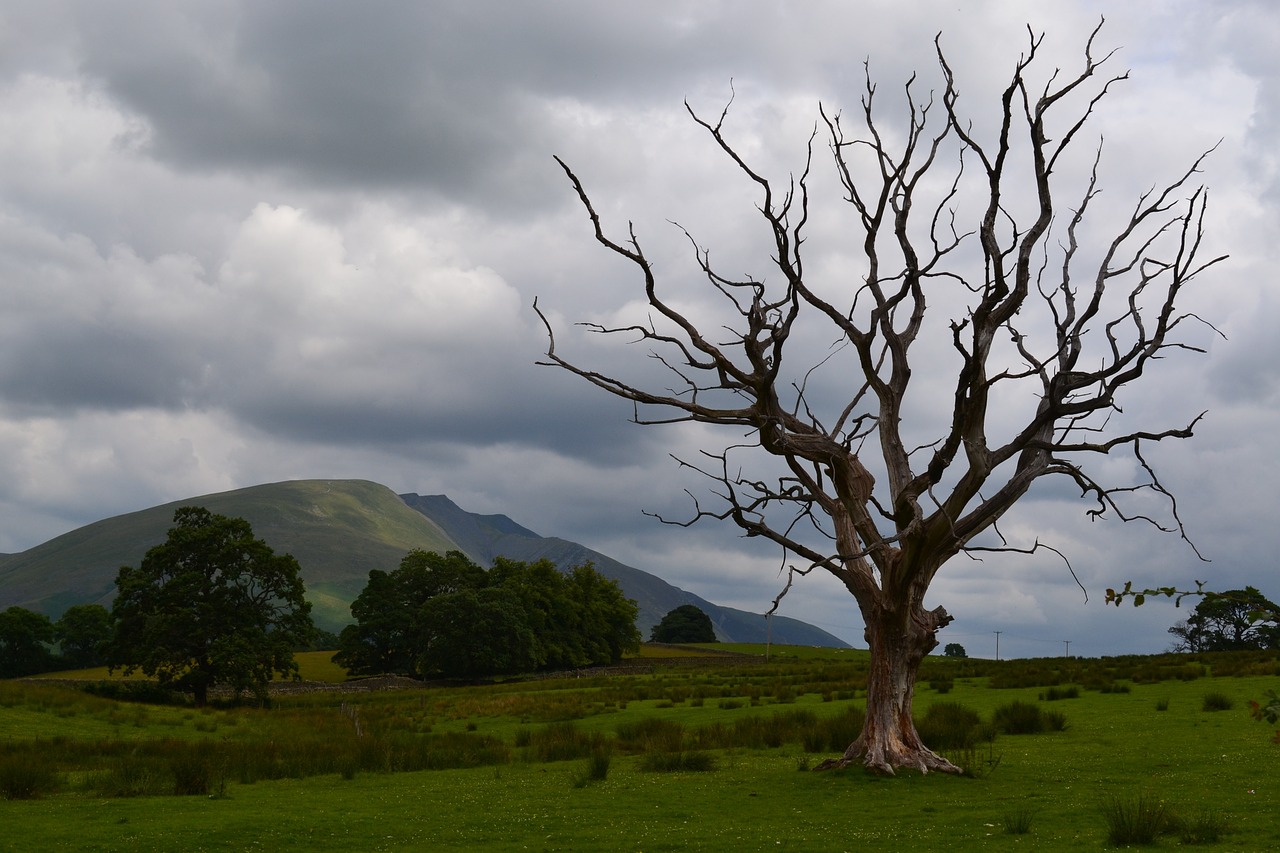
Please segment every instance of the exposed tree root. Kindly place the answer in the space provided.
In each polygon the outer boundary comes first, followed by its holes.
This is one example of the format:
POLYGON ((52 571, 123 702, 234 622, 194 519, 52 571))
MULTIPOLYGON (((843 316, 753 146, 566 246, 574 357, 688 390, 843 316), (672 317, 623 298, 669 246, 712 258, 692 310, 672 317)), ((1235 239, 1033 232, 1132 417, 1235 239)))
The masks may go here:
POLYGON ((943 757, 926 748, 902 751, 887 756, 883 750, 865 751, 855 744, 840 758, 827 759, 815 766, 815 770, 843 769, 860 766, 875 774, 893 776, 897 769, 907 768, 917 770, 923 774, 934 772, 962 775, 964 770, 943 757))

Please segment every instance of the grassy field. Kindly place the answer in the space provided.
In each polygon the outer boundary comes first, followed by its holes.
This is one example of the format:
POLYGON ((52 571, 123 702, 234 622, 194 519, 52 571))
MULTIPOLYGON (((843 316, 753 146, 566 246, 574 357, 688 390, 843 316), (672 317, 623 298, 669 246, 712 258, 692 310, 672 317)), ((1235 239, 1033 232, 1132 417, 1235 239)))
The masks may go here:
MULTIPOLYGON (((1067 850, 1108 848, 1108 810, 1163 807, 1173 818, 1158 843, 1168 848, 1218 835, 1205 849, 1280 850, 1280 751, 1271 729, 1248 718, 1247 701, 1276 685, 1276 656, 1251 655, 997 662, 930 659, 918 687, 917 718, 961 706, 977 714, 979 725, 947 752, 973 772, 962 778, 904 773, 894 778, 808 770, 837 747, 860 711, 866 652, 773 648, 766 664, 761 649, 734 647, 750 656, 713 658, 698 650, 648 649, 629 671, 484 685, 357 693, 318 692, 278 697, 270 709, 184 707, 119 701, 52 684, 0 682, 0 795, 34 779, 29 798, 0 800, 0 850, 622 850, 898 850, 1067 850), (995 733, 995 719, 1018 705, 1051 722, 1036 734, 995 733)), ((302 663, 313 681, 337 680, 322 654, 302 663)))

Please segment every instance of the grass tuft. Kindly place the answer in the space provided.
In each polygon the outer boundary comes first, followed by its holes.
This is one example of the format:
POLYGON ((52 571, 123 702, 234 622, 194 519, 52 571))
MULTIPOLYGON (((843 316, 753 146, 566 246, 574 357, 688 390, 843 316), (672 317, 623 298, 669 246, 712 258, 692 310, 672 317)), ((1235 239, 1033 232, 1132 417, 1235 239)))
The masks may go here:
POLYGON ((1171 817, 1164 803, 1145 794, 1140 794, 1132 798, 1115 797, 1103 804, 1102 813, 1108 829, 1107 840, 1112 846, 1137 845, 1154 845, 1159 837, 1171 828, 1171 817))

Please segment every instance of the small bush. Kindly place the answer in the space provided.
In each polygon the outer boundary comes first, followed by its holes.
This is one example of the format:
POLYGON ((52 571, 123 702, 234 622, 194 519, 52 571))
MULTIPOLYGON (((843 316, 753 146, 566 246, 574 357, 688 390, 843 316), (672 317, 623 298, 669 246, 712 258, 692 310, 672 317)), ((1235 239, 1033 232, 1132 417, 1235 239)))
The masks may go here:
POLYGON ((1108 826, 1108 840, 1114 847, 1132 844, 1150 845, 1155 843, 1159 835, 1166 833, 1170 827, 1170 815, 1163 803, 1146 795, 1140 794, 1132 799, 1114 798, 1102 805, 1103 816, 1108 826))
POLYGON ((1234 706, 1234 701, 1228 696, 1220 692, 1211 692, 1204 695, 1202 706, 1202 710, 1206 712, 1214 712, 1231 710, 1234 706))
POLYGON ((976 731, 981 722, 978 713, 957 702, 939 702, 930 706, 922 719, 916 722, 917 731, 924 743, 933 750, 953 750, 964 749, 973 745, 977 740, 976 731))
POLYGON ((1071 687, 1061 688, 1053 687, 1040 694, 1040 699, 1044 701, 1053 701, 1079 698, 1080 693, 1078 686, 1069 686, 1071 687))
POLYGON ((999 731, 1012 735, 1023 734, 1034 734, 1046 730, 1041 709, 1037 706, 1026 702, 1016 701, 995 709, 993 717, 994 724, 999 731))
POLYGON ((1155 710, 1161 712, 1167 711, 1169 707, 1169 698, 1163 698, 1156 701, 1155 710))

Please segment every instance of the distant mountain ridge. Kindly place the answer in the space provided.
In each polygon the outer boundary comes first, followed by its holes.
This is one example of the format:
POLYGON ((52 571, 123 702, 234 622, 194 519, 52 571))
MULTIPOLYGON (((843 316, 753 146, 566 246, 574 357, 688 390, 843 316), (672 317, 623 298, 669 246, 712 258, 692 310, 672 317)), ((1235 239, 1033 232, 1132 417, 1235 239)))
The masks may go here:
POLYGON ((19 554, 0 555, 0 610, 15 604, 56 617, 71 604, 110 603, 119 566, 138 564, 148 548, 163 542, 177 507, 197 505, 216 513, 247 518, 256 533, 277 551, 290 553, 299 561, 317 625, 334 631, 351 621, 349 605, 364 587, 370 569, 392 570, 408 550, 461 551, 483 567, 499 556, 525 561, 547 558, 563 569, 590 561, 602 575, 615 579, 639 608, 638 626, 645 637, 664 614, 682 604, 694 604, 708 613, 722 641, 764 642, 769 633, 775 643, 843 647, 848 644, 820 629, 789 617, 774 617, 770 631, 764 616, 717 605, 647 573, 565 539, 542 537, 504 515, 481 515, 465 511, 443 495, 396 494, 383 485, 361 480, 297 480, 195 497, 99 521, 55 538, 19 554))

